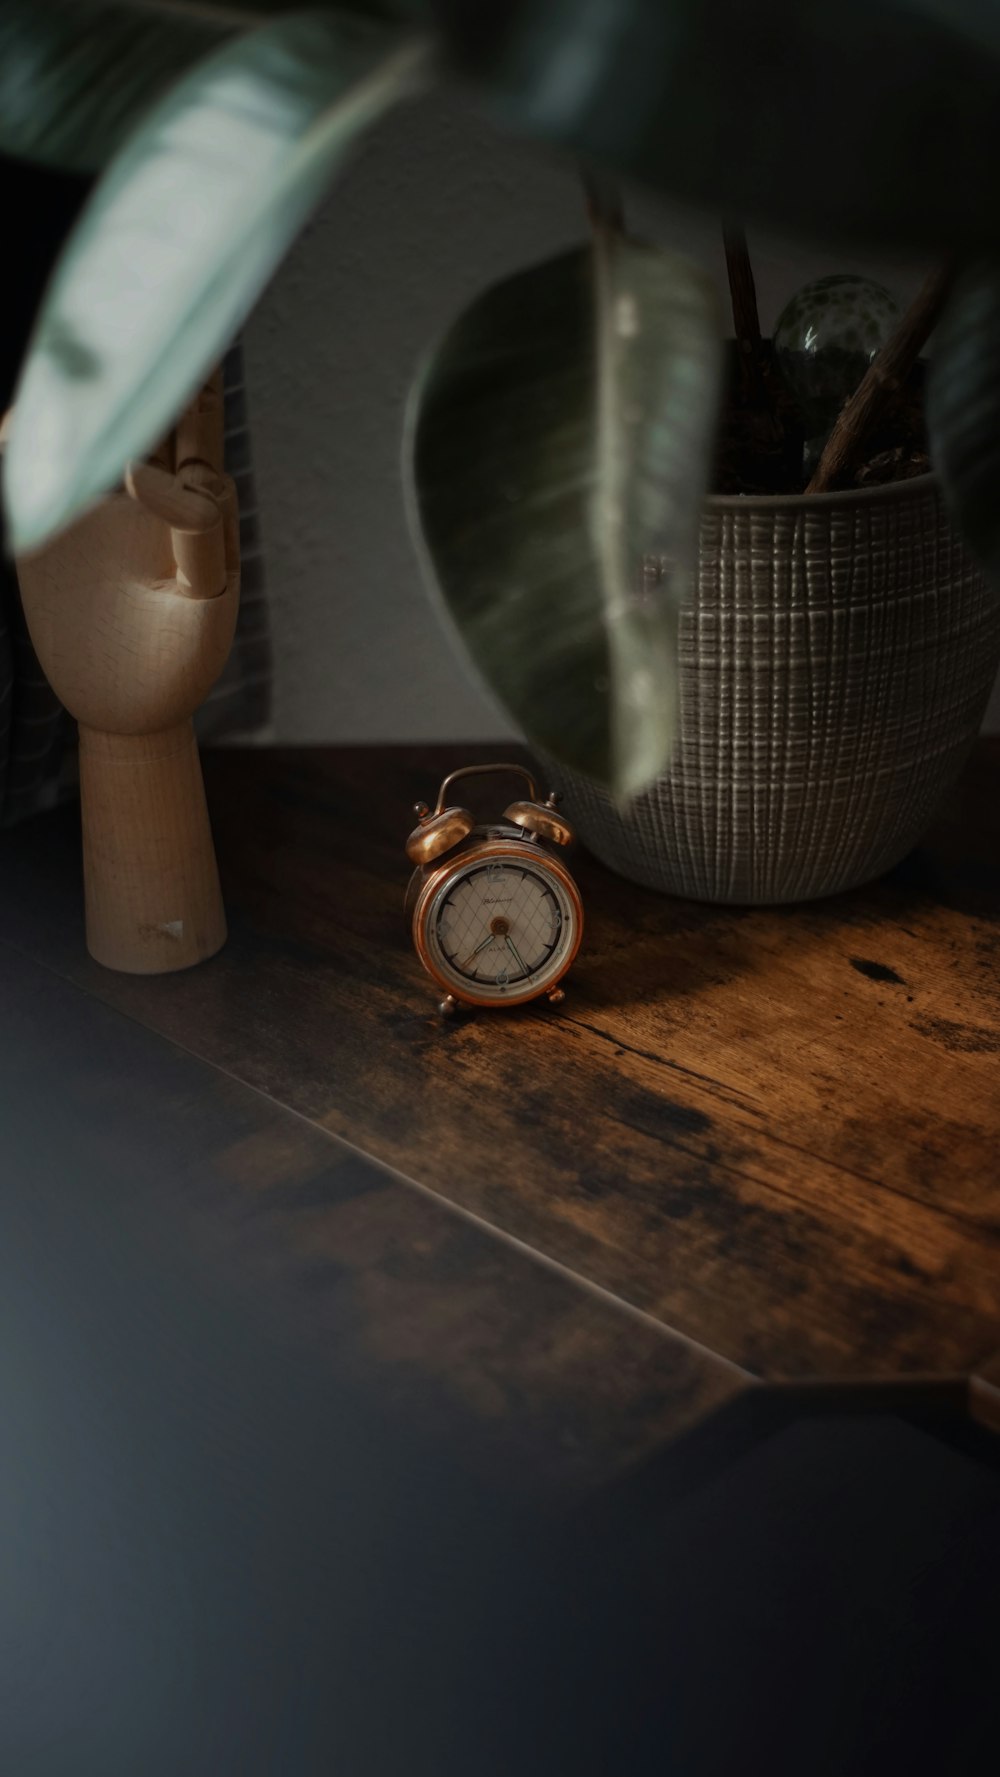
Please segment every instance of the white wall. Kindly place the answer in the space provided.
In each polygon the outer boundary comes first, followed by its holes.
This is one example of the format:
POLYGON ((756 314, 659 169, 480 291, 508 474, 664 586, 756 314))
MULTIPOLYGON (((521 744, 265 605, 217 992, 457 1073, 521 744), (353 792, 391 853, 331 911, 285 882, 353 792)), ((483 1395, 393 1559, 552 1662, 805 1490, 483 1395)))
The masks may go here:
MULTIPOLYGON (((574 169, 560 159, 497 134, 460 99, 435 95, 397 113, 371 135, 279 273, 246 329, 247 370, 263 539, 274 612, 276 667, 274 738, 286 741, 491 738, 509 730, 471 681, 440 630, 422 587, 403 515, 399 462, 403 406, 420 355, 475 293, 500 276, 579 241, 585 231, 574 169)), ((865 268, 860 262, 755 240, 751 240, 764 330, 799 283, 827 271, 865 268)), ((725 285, 724 261, 715 224, 632 200, 629 219, 643 233, 697 253, 725 285)), ((915 283, 912 271, 869 266, 904 297, 915 283)), ((1000 695, 994 694, 992 718, 1000 729, 1000 695)))

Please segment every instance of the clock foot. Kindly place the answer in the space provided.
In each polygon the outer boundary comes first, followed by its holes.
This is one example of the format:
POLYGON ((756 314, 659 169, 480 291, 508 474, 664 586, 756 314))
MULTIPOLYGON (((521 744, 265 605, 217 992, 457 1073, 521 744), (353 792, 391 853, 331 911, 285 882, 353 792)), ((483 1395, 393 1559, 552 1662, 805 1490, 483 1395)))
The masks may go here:
POLYGON ((457 1010, 458 1003, 452 994, 448 994, 439 1002, 438 1011, 442 1017, 448 1017, 453 1015, 457 1010))
POLYGON ((550 991, 547 997, 551 1005, 561 1005, 565 1000, 566 996, 565 991, 561 988, 557 987, 550 991))

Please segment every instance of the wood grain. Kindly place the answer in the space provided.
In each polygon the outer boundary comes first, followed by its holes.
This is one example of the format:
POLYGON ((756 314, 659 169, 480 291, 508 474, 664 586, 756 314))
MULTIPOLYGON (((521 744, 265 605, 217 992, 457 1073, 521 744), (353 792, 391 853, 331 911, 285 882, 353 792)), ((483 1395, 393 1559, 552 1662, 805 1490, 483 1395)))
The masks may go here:
POLYGON ((4 935, 126 1012, 713 1351, 766 1378, 963 1376, 1000 1347, 1000 998, 997 983, 1000 836, 995 790, 1000 744, 985 743, 927 842, 884 881, 826 903, 767 911, 701 907, 649 894, 578 858, 589 924, 565 1008, 439 1022, 401 919, 409 809, 469 750, 385 749, 213 755, 207 775, 233 932, 228 950, 202 972, 145 983, 107 976, 87 963, 73 919, 72 826, 61 814, 10 841, 0 891, 4 935))
POLYGON ((249 1308, 279 1342, 317 1358, 347 1396, 466 1471, 492 1477, 506 1494, 565 1505, 615 1477, 693 1425, 749 1382, 735 1370, 492 1233, 291 1113, 144 1029, 11 950, 0 945, 0 1118, 4 1133, 4 1211, 16 1214, 19 1196, 44 1180, 58 1215, 80 1200, 117 1235, 130 1234, 143 1248, 178 1245, 216 1298, 233 1302, 237 1326, 249 1308))
POLYGON ((975 1420, 995 1434, 1000 1434, 1000 1352, 978 1367, 970 1382, 970 1410, 975 1420))

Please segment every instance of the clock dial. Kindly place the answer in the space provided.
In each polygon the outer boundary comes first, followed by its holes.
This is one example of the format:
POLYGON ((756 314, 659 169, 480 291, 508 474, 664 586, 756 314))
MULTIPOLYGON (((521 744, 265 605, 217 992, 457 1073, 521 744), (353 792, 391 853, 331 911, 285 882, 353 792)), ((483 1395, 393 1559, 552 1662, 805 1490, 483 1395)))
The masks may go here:
POLYGON ((476 860, 447 878, 428 909, 426 932, 427 947, 436 972, 465 995, 482 1000, 529 997, 559 977, 578 938, 579 924, 574 906, 561 877, 540 859, 507 857, 476 860))

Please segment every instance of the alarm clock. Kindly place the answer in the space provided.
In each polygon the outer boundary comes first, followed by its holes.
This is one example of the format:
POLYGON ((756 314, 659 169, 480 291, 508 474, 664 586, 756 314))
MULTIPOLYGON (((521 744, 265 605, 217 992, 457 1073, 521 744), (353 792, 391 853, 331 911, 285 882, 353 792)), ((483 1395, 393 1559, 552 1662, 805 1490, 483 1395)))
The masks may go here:
POLYGON ((584 928, 580 891, 559 852, 573 841, 572 827, 557 811, 558 799, 553 793, 542 803, 531 773, 517 764, 461 767, 443 779, 434 809, 421 802, 414 808, 419 821, 406 843, 407 856, 416 867, 406 901, 412 912, 412 937, 419 961, 444 995, 438 1009, 447 1016, 460 1006, 494 1008, 520 1005, 543 996, 556 1005, 566 997, 560 985, 578 950, 584 928), (477 825, 468 809, 448 802, 454 784, 474 776, 501 774, 520 777, 527 785, 527 798, 509 804, 496 824, 477 825))

